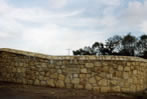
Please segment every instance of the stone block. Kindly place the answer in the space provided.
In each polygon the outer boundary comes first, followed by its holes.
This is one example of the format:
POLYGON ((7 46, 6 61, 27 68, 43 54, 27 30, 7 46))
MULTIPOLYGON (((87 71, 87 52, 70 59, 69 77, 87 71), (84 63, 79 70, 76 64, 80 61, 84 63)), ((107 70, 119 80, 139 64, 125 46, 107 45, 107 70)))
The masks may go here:
POLYGON ((101 77, 97 76, 96 77, 97 82, 98 81, 102 79, 101 77))
POLYGON ((97 92, 100 92, 100 87, 93 87, 93 90, 97 92))
POLYGON ((102 62, 103 67, 104 66, 108 66, 108 62, 102 62))
POLYGON ((56 87, 63 88, 65 87, 64 81, 60 80, 59 79, 56 83, 56 87))
POLYGON ((50 76, 50 72, 47 72, 46 75, 48 78, 50 76))
POLYGON ((113 92, 120 92, 120 86, 115 86, 111 88, 113 92))
POLYGON ((118 83, 118 81, 114 80, 110 80, 110 84, 113 86, 116 86, 118 83))
POLYGON ((19 63, 19 66, 24 66, 24 64, 23 63, 19 63))
POLYGON ((44 77, 43 76, 39 76, 39 80, 44 80, 44 77))
POLYGON ((104 66, 103 69, 103 71, 107 73, 109 70, 108 66, 104 66))
POLYGON ((130 92, 130 89, 128 88, 121 88, 121 92, 130 92))
POLYGON ((128 67, 124 67, 124 71, 130 71, 130 67, 126 66, 128 67))
POLYGON ((127 62, 127 66, 131 66, 131 63, 129 62, 127 62))
POLYGON ((136 92, 137 90, 136 91, 136 86, 135 85, 131 85, 130 87, 131 91, 130 89, 131 92, 136 92))
POLYGON ((43 68, 47 67, 47 64, 46 63, 42 63, 41 66, 41 67, 45 67, 43 68))
POLYGON ((65 83, 70 83, 71 81, 69 77, 66 77, 65 79, 65 83))
POLYGON ((137 70, 133 70, 133 74, 136 75, 137 74, 137 70))
POLYGON ((47 84, 47 82, 45 81, 40 81, 40 83, 42 86, 46 86, 47 84))
POLYGON ((34 83, 36 85, 40 85, 40 81, 36 79, 34 83))
POLYGON ((45 72, 40 72, 40 75, 44 76, 45 74, 45 72))
POLYGON ((51 73, 50 78, 54 79, 58 78, 58 74, 56 73, 53 74, 52 75, 51 73))
POLYGON ((122 72, 118 71, 116 73, 116 77, 117 77, 121 78, 122 76, 122 72))
POLYGON ((92 90, 92 85, 90 84, 86 84, 85 89, 90 90, 92 90))
POLYGON ((53 79, 51 79, 47 81, 47 85, 49 85, 51 87, 55 87, 55 83, 53 79))
POLYGON ((101 62, 95 62, 94 65, 98 67, 102 66, 101 62))
POLYGON ((96 79, 93 77, 89 79, 89 83, 94 84, 96 84, 96 79))
POLYGON ((105 93, 105 92, 109 92, 110 90, 110 88, 108 87, 101 87, 100 90, 100 92, 105 93))
POLYGON ((103 79, 101 80, 97 83, 101 86, 107 86, 108 83, 107 80, 103 79))
POLYGON ((59 74, 58 79, 60 80, 64 80, 65 78, 66 77, 62 74, 59 74))
POLYGON ((17 70, 18 69, 14 68, 13 67, 12 72, 16 72, 17 70))
POLYGON ((21 72, 25 73, 24 72, 27 70, 25 68, 21 68, 21 72))
POLYGON ((93 68, 94 66, 94 64, 92 63, 87 63, 86 62, 85 67, 89 68, 93 68))
POLYGON ((78 74, 73 74, 73 77, 76 78, 78 77, 78 74))
POLYGON ((17 68, 17 72, 19 72, 20 74, 21 70, 20 68, 19 68, 17 68))
POLYGON ((138 83, 138 80, 135 76, 133 79, 133 83, 136 84, 138 83))
POLYGON ((83 85, 77 84, 76 85, 75 83, 74 88, 79 89, 83 89, 84 88, 83 85))
POLYGON ((123 71, 123 66, 119 65, 118 68, 119 71, 123 71))
POLYGON ((70 81, 74 84, 79 84, 80 80, 79 78, 74 78, 70 81))
POLYGON ((133 79, 129 78, 131 79, 128 79, 128 83, 133 83, 133 79))
POLYGON ((62 73, 62 70, 60 69, 56 71, 60 74, 62 73))
POLYGON ((113 75, 114 74, 108 74, 105 76, 109 79, 112 79, 113 75))
POLYGON ((32 85, 33 84, 33 80, 28 80, 27 83, 28 84, 32 85))
POLYGON ((129 76, 128 72, 123 72, 123 77, 124 79, 128 79, 129 77, 129 76))
POLYGON ((82 68, 84 69, 81 69, 81 73, 87 73, 87 69, 86 68, 82 68))
POLYGON ((66 83, 66 86, 64 87, 69 88, 73 88, 73 84, 70 83, 66 83))

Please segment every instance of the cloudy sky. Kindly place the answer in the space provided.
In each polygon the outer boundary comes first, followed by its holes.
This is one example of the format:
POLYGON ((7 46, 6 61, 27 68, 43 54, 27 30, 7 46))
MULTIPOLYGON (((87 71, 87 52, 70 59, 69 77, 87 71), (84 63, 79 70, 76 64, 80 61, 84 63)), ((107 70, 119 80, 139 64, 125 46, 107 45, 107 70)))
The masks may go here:
POLYGON ((51 55, 67 55, 67 49, 69 48, 73 50, 78 49, 82 47, 90 45, 96 41, 104 42, 107 38, 117 34, 124 35, 131 31, 133 35, 138 36, 142 34, 147 34, 147 0, 0 0, 0 48, 11 48, 37 52, 44 53, 51 55))

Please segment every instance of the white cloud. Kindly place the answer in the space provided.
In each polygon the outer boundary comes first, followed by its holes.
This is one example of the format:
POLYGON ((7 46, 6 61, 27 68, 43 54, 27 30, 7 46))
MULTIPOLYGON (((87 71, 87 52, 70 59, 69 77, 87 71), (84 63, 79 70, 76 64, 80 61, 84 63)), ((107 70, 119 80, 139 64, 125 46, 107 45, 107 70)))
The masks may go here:
MULTIPOLYGON (((0 43, 1 47, 8 47, 21 49, 26 50, 33 51, 50 54, 63 55, 67 54, 66 48, 70 48, 74 50, 82 47, 90 45, 96 41, 100 41, 102 42, 109 37, 113 35, 113 33, 126 32, 132 32, 131 29, 140 31, 147 32, 146 25, 147 27, 147 14, 145 13, 147 10, 147 2, 142 3, 135 1, 129 3, 127 8, 120 10, 119 14, 122 16, 115 16, 115 12, 120 5, 122 0, 112 0, 111 2, 107 0, 97 0, 98 5, 102 6, 103 10, 102 11, 98 10, 100 15, 92 16, 88 15, 84 16, 84 15, 87 10, 86 8, 67 10, 68 9, 60 10, 51 10, 48 8, 40 8, 42 7, 34 8, 21 8, 9 5, 5 0, 0 0, 0 39, 2 40, 0 43)), ((51 9, 56 8, 64 8, 70 0, 48 0, 49 4, 52 8, 51 9)), ((90 7, 88 10, 91 11, 90 7)), ((93 6, 92 10, 95 8, 93 6)))
POLYGON ((50 7, 55 8, 61 8, 65 6, 68 2, 70 0, 48 0, 49 4, 50 7))
POLYGON ((134 31, 141 32, 145 32, 145 28, 144 27, 146 23, 147 17, 147 12, 146 14, 147 10, 147 1, 144 1, 144 4, 143 2, 135 1, 130 1, 128 4, 128 8, 124 9, 121 15, 122 16, 118 18, 120 18, 120 23, 118 23, 122 25, 124 30, 128 30, 128 32, 132 32, 134 31))
POLYGON ((0 32, 0 38, 4 38, 9 37, 9 34, 5 32, 0 32))
POLYGON ((135 2, 130 2, 126 11, 126 18, 128 18, 128 22, 131 24, 138 24, 142 21, 144 20, 147 15, 145 12, 147 11, 147 10, 146 6, 145 8, 146 4, 145 5, 140 2, 134 1, 135 2))
MULTIPOLYGON (((30 28, 26 30, 24 30, 23 36, 22 40, 25 41, 25 50, 28 50, 33 51, 46 53, 54 55, 66 55, 67 53, 66 49, 69 48, 71 48, 73 50, 77 49, 81 47, 84 47, 84 45, 91 45, 96 39, 97 41, 97 37, 96 37, 92 35, 96 35, 98 32, 85 31, 75 30, 67 28, 64 28, 56 25, 50 24, 48 24, 39 28, 30 28)), ((103 40, 104 35, 101 35, 99 40, 103 40)))
POLYGON ((6 13, 4 17, 10 17, 15 19, 16 20, 26 21, 33 22, 43 22, 47 20, 54 19, 60 19, 72 16, 75 16, 83 12, 83 10, 68 12, 64 12, 60 13, 48 11, 44 9, 38 8, 8 8, 11 9, 9 13, 6 13))
POLYGON ((83 13, 83 9, 70 12, 65 12, 67 11, 61 12, 53 12, 40 8, 16 8, 9 5, 5 2, 6 6, 9 11, 5 11, 0 17, 0 29, 1 27, 0 34, 0 38, 4 40, 4 44, 0 43, 2 48, 3 47, 8 47, 21 49, 26 50, 39 52, 51 54, 60 54, 65 55, 66 53, 66 49, 68 48, 77 49, 81 46, 85 45, 89 45, 89 41, 93 43, 93 38, 89 39, 90 35, 91 37, 91 32, 86 30, 85 31, 81 30, 75 30, 71 28, 62 26, 66 21, 68 26, 69 23, 74 24, 79 24, 83 25, 95 22, 90 19, 80 20, 82 19, 74 19, 73 17, 77 16, 82 13, 83 13), (37 25, 31 25, 32 22, 36 24, 37 25), (27 22, 29 23, 24 23, 27 22), (40 26, 35 26, 38 25, 40 26))
POLYGON ((3 0, 0 0, 0 15, 5 14, 3 13, 8 12, 9 7, 8 7, 7 3, 3 0))
POLYGON ((100 5, 111 6, 119 6, 121 2, 121 0, 110 0, 112 1, 108 0, 97 0, 97 1, 100 5))
POLYGON ((140 26, 142 32, 147 34, 147 20, 145 20, 140 26))

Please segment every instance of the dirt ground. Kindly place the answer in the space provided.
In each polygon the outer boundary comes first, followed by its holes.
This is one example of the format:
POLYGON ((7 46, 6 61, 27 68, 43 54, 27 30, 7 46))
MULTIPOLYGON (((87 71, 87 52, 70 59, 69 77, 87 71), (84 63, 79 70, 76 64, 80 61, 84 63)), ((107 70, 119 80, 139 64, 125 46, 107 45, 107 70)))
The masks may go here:
POLYGON ((35 86, 21 85, 9 83, 0 82, 0 99, 145 99, 141 97, 134 97, 129 95, 125 95, 124 93, 124 95, 116 94, 115 95, 111 93, 107 94, 102 94, 104 95, 97 94, 90 91, 83 90, 67 89, 54 88, 42 87, 35 86))

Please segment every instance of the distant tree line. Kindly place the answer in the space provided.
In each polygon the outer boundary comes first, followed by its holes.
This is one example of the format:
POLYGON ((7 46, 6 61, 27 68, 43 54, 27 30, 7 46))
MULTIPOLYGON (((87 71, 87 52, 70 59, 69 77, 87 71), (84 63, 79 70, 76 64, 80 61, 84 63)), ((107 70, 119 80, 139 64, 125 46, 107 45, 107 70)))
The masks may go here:
POLYGON ((91 46, 87 46, 74 51, 73 52, 74 55, 111 55, 128 56, 136 56, 140 57, 145 58, 147 59, 147 35, 144 35, 146 34, 139 36, 141 37, 136 37, 132 35, 130 34, 132 33, 130 33, 126 35, 122 37, 123 36, 116 35, 107 39, 105 42, 105 43, 100 42, 96 42, 91 46))

